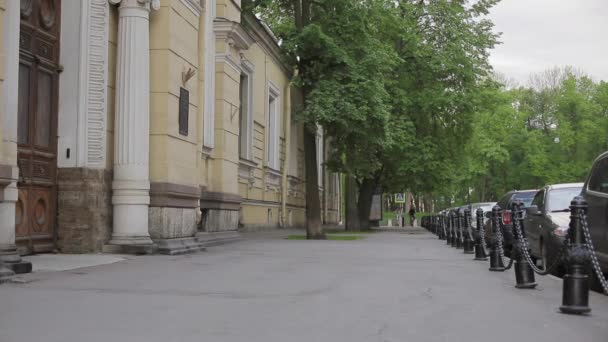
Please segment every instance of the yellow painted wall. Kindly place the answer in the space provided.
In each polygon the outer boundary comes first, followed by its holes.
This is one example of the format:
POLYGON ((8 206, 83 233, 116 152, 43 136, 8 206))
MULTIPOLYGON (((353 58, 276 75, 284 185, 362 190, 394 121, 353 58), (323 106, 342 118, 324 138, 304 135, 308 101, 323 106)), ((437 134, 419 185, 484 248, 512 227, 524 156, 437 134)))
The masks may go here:
MULTIPOLYGON (((3 89, 5 77, 5 62, 4 39, 4 26, 6 7, 6 0, 0 0, 0 89, 3 89)), ((3 127, 5 112, 5 101, 4 97, 5 95, 2 90, 0 93, 0 164, 16 164, 10 160, 7 152, 3 143, 4 140, 3 135, 3 127)))
POLYGON ((198 32, 199 18, 180 1, 162 1, 160 10, 151 12, 150 25, 150 154, 150 181, 155 182, 167 182, 197 186, 200 163, 197 151, 199 130, 198 119, 198 89, 197 78, 193 77, 184 84, 182 78, 182 73, 191 70, 198 73, 198 32), (189 92, 188 136, 179 133, 179 99, 181 86, 189 92))

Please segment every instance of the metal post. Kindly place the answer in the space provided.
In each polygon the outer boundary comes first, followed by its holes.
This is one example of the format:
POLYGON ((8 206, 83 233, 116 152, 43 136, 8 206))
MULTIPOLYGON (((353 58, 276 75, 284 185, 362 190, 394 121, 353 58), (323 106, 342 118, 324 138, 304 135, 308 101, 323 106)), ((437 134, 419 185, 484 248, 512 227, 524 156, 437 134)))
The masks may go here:
POLYGON ((446 226, 446 244, 449 246, 451 246, 452 242, 452 227, 450 217, 450 212, 446 212, 444 215, 444 218, 446 226))
POLYGON ((484 247, 483 234, 482 234, 484 227, 483 222, 484 224, 484 213, 482 209, 478 208, 476 212, 476 222, 477 228, 475 234, 475 243, 474 247, 475 251, 475 260, 480 260, 484 261, 487 260, 486 251, 485 253, 484 247))
POLYGON ((458 249, 462 249, 463 247, 463 235, 464 221, 464 217, 463 213, 459 208, 456 213, 457 213, 457 219, 456 217, 457 223, 457 235, 456 248, 458 249))
POLYGON ((471 212, 470 208, 466 207, 464 211, 464 226, 463 230, 464 250, 464 254, 474 254, 474 241, 471 236, 472 232, 471 212))
POLYGON ((527 248, 525 229, 523 225, 523 202, 520 200, 515 200, 513 207, 513 228, 514 242, 512 251, 514 260, 514 268, 516 279, 516 288, 527 289, 532 289, 536 287, 534 271, 526 259, 524 253, 524 248, 527 248), (515 230, 517 225, 520 227, 522 235, 520 240, 515 230))
POLYGON ((458 235, 457 216, 457 215, 454 211, 450 211, 450 216, 452 224, 451 223, 452 229, 452 236, 451 245, 452 247, 456 247, 457 245, 458 235))
POLYGON ((589 295, 589 279, 586 270, 590 260, 589 252, 584 242, 584 237, 582 229, 582 217, 587 213, 587 203, 582 197, 578 196, 571 201, 570 209, 571 211, 568 234, 570 241, 568 248, 568 272, 563 278, 562 304, 560 307, 560 312, 568 314, 580 314, 589 313, 591 310, 588 305, 589 295))
POLYGON ((489 270, 492 271, 502 272, 505 271, 505 267, 503 261, 500 251, 502 241, 499 241, 498 236, 500 227, 499 222, 502 212, 500 206, 496 205, 492 209, 492 224, 491 222, 492 230, 492 235, 490 243, 490 266, 489 270))

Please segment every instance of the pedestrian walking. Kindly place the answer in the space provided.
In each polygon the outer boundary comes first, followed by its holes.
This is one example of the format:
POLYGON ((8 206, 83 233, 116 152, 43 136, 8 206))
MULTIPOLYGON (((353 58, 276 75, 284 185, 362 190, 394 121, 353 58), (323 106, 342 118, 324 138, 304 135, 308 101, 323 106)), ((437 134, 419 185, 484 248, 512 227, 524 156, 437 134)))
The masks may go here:
POLYGON ((409 211, 410 220, 411 226, 415 226, 415 219, 416 209, 413 203, 412 203, 411 207, 409 211))

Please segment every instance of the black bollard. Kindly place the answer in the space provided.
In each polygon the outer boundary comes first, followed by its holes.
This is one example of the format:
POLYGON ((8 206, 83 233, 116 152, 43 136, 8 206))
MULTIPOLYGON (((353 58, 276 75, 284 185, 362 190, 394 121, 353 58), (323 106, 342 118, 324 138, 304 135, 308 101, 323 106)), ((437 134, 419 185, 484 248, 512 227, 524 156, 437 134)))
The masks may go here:
POLYGON ((442 215, 440 215, 438 216, 440 228, 439 233, 439 237, 441 240, 445 240, 446 239, 445 232, 446 227, 445 226, 444 216, 442 215))
POLYGON ((532 289, 537 286, 533 269, 527 261, 524 255, 524 248, 527 248, 525 229, 523 225, 523 202, 520 200, 515 200, 513 206, 513 228, 514 244, 512 253, 514 253, 513 257, 515 261, 514 264, 514 268, 516 279, 516 288, 527 289, 532 289), (516 231, 516 225, 518 225, 522 235, 520 240, 516 231))
POLYGON ((499 244, 503 243, 498 238, 500 226, 499 220, 501 219, 502 212, 500 206, 496 205, 492 209, 492 224, 491 222, 492 230, 492 235, 490 243, 490 266, 489 270, 492 271, 501 272, 505 271, 505 268, 501 254, 499 249, 503 247, 499 244))
POLYGON ((584 242, 584 237, 582 229, 583 222, 581 219, 583 215, 586 215, 587 207, 586 201, 582 197, 578 196, 571 201, 570 209, 571 211, 568 234, 570 241, 568 248, 568 269, 567 273, 563 278, 563 283, 562 304, 560 307, 560 312, 568 314, 582 314, 589 313, 591 310, 588 305, 589 295, 589 279, 586 270, 590 260, 589 252, 584 242))
POLYGON ((464 245, 463 243, 464 250, 464 254, 474 254, 474 241, 472 238, 472 223, 471 210, 467 207, 464 211, 464 224, 463 235, 464 245))
POLYGON ((484 261, 488 259, 487 258, 484 248, 484 239, 483 235, 484 229, 483 222, 484 224, 484 213, 482 208, 478 208, 476 212, 476 222, 477 228, 475 234, 475 243, 474 247, 475 251, 475 256, 474 260, 480 260, 484 261))
POLYGON ((441 240, 441 231, 440 216, 438 215, 436 216, 435 217, 435 226, 437 238, 441 240))
POLYGON ((451 246, 452 240, 452 229, 451 224, 450 213, 449 211, 444 214, 445 215, 444 220, 445 218, 446 228, 446 244, 450 246, 451 246))
POLYGON ((457 213, 457 219, 456 217, 457 223, 457 235, 456 248, 458 249, 462 249, 463 247, 463 237, 464 219, 464 215, 461 209, 459 208, 456 213, 457 213))
POLYGON ((452 223, 452 241, 451 246, 455 248, 456 246, 457 248, 457 241, 459 240, 458 231, 458 221, 457 223, 458 218, 456 212, 452 211, 450 214, 451 219, 452 223))

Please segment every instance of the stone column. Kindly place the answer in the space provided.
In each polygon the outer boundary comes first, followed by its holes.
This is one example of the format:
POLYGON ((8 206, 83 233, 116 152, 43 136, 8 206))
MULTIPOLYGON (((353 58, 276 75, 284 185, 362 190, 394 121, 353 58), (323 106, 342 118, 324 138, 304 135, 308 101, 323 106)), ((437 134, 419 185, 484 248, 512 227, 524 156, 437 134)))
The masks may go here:
POLYGON ((150 82, 149 19, 150 10, 159 8, 159 0, 109 0, 113 4, 119 4, 119 19, 117 56, 115 130, 113 194, 112 198, 113 210, 113 233, 109 244, 114 245, 153 245, 148 229, 148 209, 150 201, 149 192, 150 188, 149 175, 149 108, 150 96, 149 92, 150 82))
POLYGON ((26 273, 31 271, 32 267, 30 262, 22 260, 15 245, 15 236, 16 204, 18 200, 18 193, 17 184, 19 172, 17 166, 17 129, 18 95, 19 38, 20 22, 20 6, 18 1, 6 1, 5 6, 4 18, 2 27, 3 43, 2 49, 4 62, 4 78, 2 85, 3 108, 0 109, 0 135, 1 139, 0 144, 0 283, 6 280, 15 273, 26 273))

